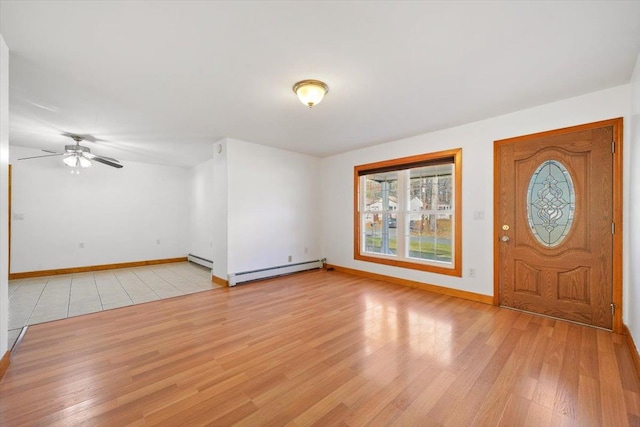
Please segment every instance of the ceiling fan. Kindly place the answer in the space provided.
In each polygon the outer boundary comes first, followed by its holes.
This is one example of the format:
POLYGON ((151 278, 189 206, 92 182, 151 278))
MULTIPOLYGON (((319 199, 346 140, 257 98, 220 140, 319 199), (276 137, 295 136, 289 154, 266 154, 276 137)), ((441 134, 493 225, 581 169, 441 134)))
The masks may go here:
POLYGON ((76 144, 65 145, 65 151, 62 153, 43 149, 42 151, 52 154, 20 158, 17 160, 23 160, 47 157, 59 156, 63 156, 63 162, 68 166, 74 168, 71 172, 79 174, 80 168, 90 167, 93 161, 101 163, 112 167, 119 168, 124 167, 116 159, 109 157, 96 155, 91 153, 89 148, 80 145, 80 141, 92 139, 81 135, 73 134, 63 134, 74 140, 76 144))

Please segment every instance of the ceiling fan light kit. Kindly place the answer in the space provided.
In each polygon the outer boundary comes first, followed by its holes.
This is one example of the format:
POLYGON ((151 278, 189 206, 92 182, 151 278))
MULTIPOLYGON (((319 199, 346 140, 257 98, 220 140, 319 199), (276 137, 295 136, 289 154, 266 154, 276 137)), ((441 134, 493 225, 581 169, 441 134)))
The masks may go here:
POLYGON ((85 139, 83 136, 72 134, 63 134, 73 139, 77 143, 69 145, 65 145, 65 153, 60 153, 47 150, 41 150, 51 154, 22 158, 17 160, 23 160, 46 157, 59 156, 64 156, 63 159, 64 164, 69 167, 74 168, 71 173, 74 174, 79 174, 81 168, 86 168, 92 166, 92 160, 118 169, 123 167, 118 160, 109 157, 92 154, 89 148, 81 145, 80 142, 85 139))
POLYGON ((83 157, 75 155, 72 155, 67 157, 63 159, 63 161, 67 166, 71 167, 75 167, 79 166, 83 168, 86 168, 91 166, 91 162, 87 159, 83 157))

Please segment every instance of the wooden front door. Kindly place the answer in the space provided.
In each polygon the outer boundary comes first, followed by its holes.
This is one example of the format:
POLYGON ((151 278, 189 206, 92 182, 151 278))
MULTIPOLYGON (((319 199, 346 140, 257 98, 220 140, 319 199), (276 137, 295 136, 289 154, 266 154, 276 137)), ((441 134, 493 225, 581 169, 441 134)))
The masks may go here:
POLYGON ((614 310, 619 289, 620 264, 614 265, 614 252, 620 250, 615 234, 616 221, 621 214, 615 204, 621 205, 621 192, 617 190, 621 164, 615 150, 621 150, 622 119, 617 119, 495 142, 496 187, 495 192, 496 278, 500 305, 614 330, 614 310))

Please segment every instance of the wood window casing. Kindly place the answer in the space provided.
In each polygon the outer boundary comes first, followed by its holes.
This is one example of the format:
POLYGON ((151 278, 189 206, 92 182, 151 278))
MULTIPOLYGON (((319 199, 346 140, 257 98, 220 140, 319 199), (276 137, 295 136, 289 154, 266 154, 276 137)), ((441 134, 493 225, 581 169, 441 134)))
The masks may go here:
POLYGON ((364 261, 441 274, 462 277, 462 271, 462 149, 459 148, 437 152, 424 154, 354 166, 354 259, 364 261), (449 267, 429 262, 424 262, 405 257, 401 259, 391 256, 379 256, 363 251, 361 227, 361 214, 360 177, 368 174, 407 170, 411 168, 441 164, 449 163, 453 165, 454 188, 453 203, 454 203, 452 229, 453 234, 452 249, 452 261, 449 267))

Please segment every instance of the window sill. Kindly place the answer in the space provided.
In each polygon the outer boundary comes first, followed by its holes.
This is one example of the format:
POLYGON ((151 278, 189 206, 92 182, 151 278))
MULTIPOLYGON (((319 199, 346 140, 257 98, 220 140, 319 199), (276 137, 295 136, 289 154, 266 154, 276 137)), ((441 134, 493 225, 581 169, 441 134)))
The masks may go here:
POLYGON ((354 255, 354 259, 362 261, 375 263, 410 269, 424 271, 433 273, 459 277, 462 277, 461 266, 454 266, 453 268, 441 267, 431 264, 412 262, 404 260, 392 259, 391 257, 363 255, 357 251, 354 255))

